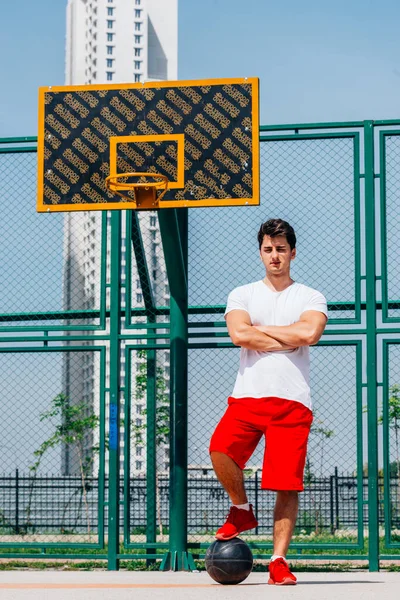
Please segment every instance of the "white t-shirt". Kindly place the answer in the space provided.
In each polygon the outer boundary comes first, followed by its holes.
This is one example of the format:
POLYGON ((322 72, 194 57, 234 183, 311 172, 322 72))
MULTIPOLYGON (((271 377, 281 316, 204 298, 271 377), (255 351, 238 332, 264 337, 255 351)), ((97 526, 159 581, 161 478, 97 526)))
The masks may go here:
MULTIPOLYGON (((232 395, 235 399, 248 397, 259 398, 272 396, 299 402, 312 409, 309 381, 309 346, 303 346, 293 350, 261 352, 241 347, 239 370, 232 395)), ((301 314, 306 311, 311 310, 319 311, 328 316, 326 299, 321 293, 309 287, 295 282, 281 292, 274 292, 262 280, 236 288, 229 294, 225 315, 236 309, 248 311, 252 325, 277 326, 289 325, 299 321, 301 314)))

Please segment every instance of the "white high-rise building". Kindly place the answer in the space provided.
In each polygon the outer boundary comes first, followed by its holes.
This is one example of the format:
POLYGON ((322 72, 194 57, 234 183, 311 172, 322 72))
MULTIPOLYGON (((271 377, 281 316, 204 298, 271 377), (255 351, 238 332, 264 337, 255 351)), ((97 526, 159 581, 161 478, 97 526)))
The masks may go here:
MULTIPOLYGON (((67 10, 66 57, 65 84, 127 83, 177 78, 177 0, 68 0, 67 10)), ((64 281, 63 300, 64 310, 81 310, 98 308, 100 292, 101 256, 101 212, 66 213, 64 225, 64 281)), ((87 414, 99 414, 100 371, 97 353, 65 353, 63 368, 63 389, 72 404, 83 402, 87 408, 87 414)), ((139 217, 153 291, 156 305, 165 305, 169 292, 157 220, 153 213, 143 212, 139 217)), ((79 451, 76 445, 67 445, 62 449, 62 473, 69 474, 79 472, 79 451)), ((131 443, 131 473, 143 473, 146 468, 146 454, 144 446, 131 443)), ((132 273, 131 308, 144 305, 135 264, 132 273)), ((143 398, 135 400, 134 393, 131 417, 135 425, 139 426, 145 422, 143 398)), ((98 433, 94 432, 85 436, 84 455, 89 456, 92 448, 98 444, 98 433)), ((157 363, 168 379, 169 352, 158 352, 157 363)), ((160 469, 168 469, 168 446, 159 449, 160 469)), ((133 352, 132 380, 133 386, 140 361, 133 352)), ((124 278, 126 244, 130 243, 123 233, 122 272, 124 278)), ((122 355, 121 384, 124 384, 125 363, 122 355)), ((97 471, 97 459, 93 466, 93 473, 97 471)), ((122 290, 122 299, 124 304, 126 294, 122 290)))
POLYGON ((68 0, 67 13, 66 64, 65 85, 116 82, 116 83, 168 79, 177 79, 177 0, 68 0))

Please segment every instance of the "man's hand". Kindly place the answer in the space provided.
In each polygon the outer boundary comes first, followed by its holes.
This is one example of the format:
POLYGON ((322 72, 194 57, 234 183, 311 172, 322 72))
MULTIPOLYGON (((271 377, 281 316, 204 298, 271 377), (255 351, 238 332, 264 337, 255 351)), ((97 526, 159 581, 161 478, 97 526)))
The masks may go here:
POLYGON ((293 350, 295 346, 280 341, 262 332, 256 327, 252 326, 249 315, 246 311, 237 309, 230 312, 226 315, 226 319, 229 335, 234 345, 262 352, 293 350))

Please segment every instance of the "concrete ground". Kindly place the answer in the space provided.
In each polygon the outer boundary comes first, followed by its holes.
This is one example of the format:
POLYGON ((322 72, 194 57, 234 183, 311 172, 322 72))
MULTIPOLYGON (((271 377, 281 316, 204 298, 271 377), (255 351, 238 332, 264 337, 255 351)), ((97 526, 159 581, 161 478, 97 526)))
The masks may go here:
POLYGON ((0 600, 11 600, 145 600, 243 600, 285 599, 302 600, 398 600, 400 596, 400 573, 387 572, 373 573, 366 572, 336 573, 299 573, 297 586, 280 587, 266 585, 267 575, 263 573, 252 573, 246 581, 236 586, 223 586, 212 581, 206 573, 107 572, 4 571, 0 575, 0 600))

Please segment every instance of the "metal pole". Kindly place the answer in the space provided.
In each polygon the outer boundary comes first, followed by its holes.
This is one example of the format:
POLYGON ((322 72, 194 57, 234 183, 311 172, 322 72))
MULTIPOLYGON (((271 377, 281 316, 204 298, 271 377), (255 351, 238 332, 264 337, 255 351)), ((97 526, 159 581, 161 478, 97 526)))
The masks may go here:
POLYGON ((339 523, 340 519, 339 518, 339 486, 338 473, 338 469, 339 468, 335 467, 335 496, 336 516, 336 530, 340 529, 339 528, 339 523))
POLYGON ((16 534, 19 534, 19 471, 17 467, 16 472, 15 493, 16 506, 15 509, 15 524, 16 522, 15 528, 16 534))
MULTIPOLYGON (((255 512, 257 520, 258 522, 258 468, 256 468, 255 473, 255 512)), ((259 532, 259 527, 258 524, 255 531, 256 533, 257 536, 259 532)))
MULTIPOLYGON (((156 350, 147 350, 147 387, 146 410, 147 429, 146 436, 147 471, 146 476, 146 542, 151 543, 156 542, 157 528, 156 493, 157 446, 156 441, 156 405, 157 397, 156 393, 157 387, 156 354, 156 350)), ((154 554, 154 548, 147 548, 147 553, 154 554)), ((156 560, 148 559, 147 565, 153 564, 156 560)), ((154 322, 156 319, 149 319, 149 322, 154 322)))
MULTIPOLYGON (((147 427, 146 434, 146 540, 147 544, 156 542, 157 528, 157 451, 156 428, 157 381, 156 360, 156 350, 147 350, 146 418, 147 427)), ((138 214, 134 209, 128 222, 128 226, 134 252, 147 316, 149 325, 157 322, 155 314, 156 306, 146 259, 146 254, 141 232, 138 214)), ((154 548, 148 547, 145 553, 154 554, 154 548)), ((147 565, 154 563, 155 559, 148 559, 147 565)))
POLYGON ((366 355, 367 377, 367 411, 368 433, 368 508, 369 530, 369 571, 379 571, 379 518, 378 479, 378 422, 377 399, 377 352, 376 329, 376 271, 375 248, 375 189, 374 166, 374 130, 372 121, 364 121, 364 128, 365 214, 366 279, 366 316, 367 338, 366 342, 367 350, 366 355))
POLYGON ((117 557, 119 553, 119 518, 120 462, 120 442, 119 438, 120 424, 120 378, 121 346, 120 341, 121 321, 121 211, 111 211, 111 245, 110 294, 110 369, 109 373, 110 389, 109 414, 109 479, 108 516, 108 570, 119 570, 119 561, 117 557))
POLYGON ((330 517, 331 531, 331 535, 334 535, 334 483, 334 477, 332 474, 330 477, 330 517))
POLYGON ((188 299, 187 276, 187 210, 178 217, 176 210, 163 209, 158 214, 170 289, 170 343, 171 347, 170 392, 171 403, 170 412, 170 526, 170 550, 162 562, 161 570, 188 570, 195 567, 191 554, 187 552, 187 445, 188 423, 187 390, 188 380, 188 299))

